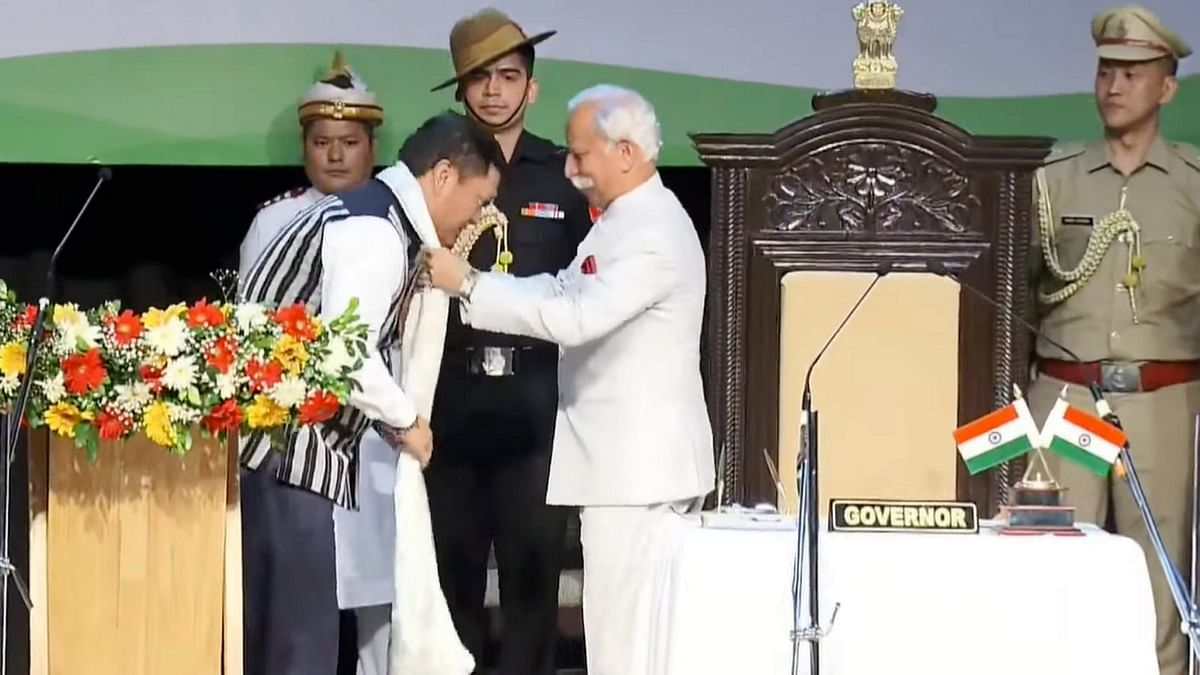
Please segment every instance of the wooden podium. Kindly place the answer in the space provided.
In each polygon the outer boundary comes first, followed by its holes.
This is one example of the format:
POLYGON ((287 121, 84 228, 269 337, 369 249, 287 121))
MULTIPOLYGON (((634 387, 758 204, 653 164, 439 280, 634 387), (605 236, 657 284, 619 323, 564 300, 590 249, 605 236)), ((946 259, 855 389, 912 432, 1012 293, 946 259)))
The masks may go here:
POLYGON ((813 401, 821 416, 820 501, 823 511, 829 498, 967 499, 989 516, 1018 476, 1010 466, 971 479, 959 461, 951 432, 958 425, 1009 402, 1013 384, 1027 381, 1031 340, 1026 328, 966 291, 948 273, 977 288, 1019 316, 1028 316, 1033 172, 1048 153, 1053 139, 974 136, 935 115, 935 97, 894 90, 854 91, 814 96, 814 113, 770 134, 693 134, 700 157, 712 170, 712 222, 709 247, 709 305, 705 359, 710 412, 725 461, 720 467, 729 501, 778 503, 793 509, 800 394, 805 371, 819 348, 879 270, 890 269, 813 373, 813 401), (763 454, 764 449, 778 465, 784 495, 779 499, 763 454))
POLYGON ((30 619, 30 675, 238 675, 242 672, 241 571, 240 520, 235 446, 197 437, 189 454, 178 456, 140 436, 125 443, 103 443, 95 463, 68 440, 41 432, 32 435, 30 462, 30 585, 34 606, 30 619))

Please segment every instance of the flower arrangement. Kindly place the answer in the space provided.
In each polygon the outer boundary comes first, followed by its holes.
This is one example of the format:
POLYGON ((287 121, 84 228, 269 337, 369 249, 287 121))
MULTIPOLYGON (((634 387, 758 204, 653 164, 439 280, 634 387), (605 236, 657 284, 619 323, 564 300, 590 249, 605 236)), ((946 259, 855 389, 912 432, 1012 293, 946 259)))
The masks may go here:
POLYGON ((318 424, 335 416, 356 384, 351 378, 366 357, 367 326, 358 321, 356 302, 326 326, 299 304, 272 309, 260 305, 199 302, 135 313, 112 302, 88 311, 69 303, 52 306, 31 373, 26 373, 26 348, 37 308, 20 303, 0 280, 0 408, 12 403, 25 376, 34 378, 24 421, 71 439, 94 459, 101 441, 124 440, 141 431, 155 443, 180 454, 191 448, 191 427, 199 426, 202 435, 225 439, 229 433, 257 429, 277 436, 296 426, 318 424))

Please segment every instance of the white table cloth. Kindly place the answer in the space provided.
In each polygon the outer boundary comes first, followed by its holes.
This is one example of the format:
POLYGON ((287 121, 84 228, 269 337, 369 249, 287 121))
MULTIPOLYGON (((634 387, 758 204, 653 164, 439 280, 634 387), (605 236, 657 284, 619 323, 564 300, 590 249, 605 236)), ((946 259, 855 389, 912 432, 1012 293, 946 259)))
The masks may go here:
MULTIPOLYGON (((833 632, 821 642, 821 672, 830 675, 1013 675, 1104 675, 1157 675, 1154 638, 1155 621, 1146 560, 1134 541, 1084 525, 1087 537, 870 533, 821 533, 821 621, 827 622, 836 601, 842 604, 833 632)), ((660 577, 659 622, 651 645, 659 674, 666 675, 784 675, 791 672, 792 580, 795 532, 701 528, 698 519, 681 519, 674 531, 664 533, 675 549, 660 577)), ((800 673, 809 673, 807 644, 802 648, 800 673)))

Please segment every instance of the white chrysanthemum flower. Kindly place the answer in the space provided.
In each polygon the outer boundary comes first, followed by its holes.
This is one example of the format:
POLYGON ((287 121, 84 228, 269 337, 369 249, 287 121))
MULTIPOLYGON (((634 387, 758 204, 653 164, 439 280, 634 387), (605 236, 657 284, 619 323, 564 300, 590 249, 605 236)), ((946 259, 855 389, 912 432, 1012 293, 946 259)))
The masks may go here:
POLYGON ((321 361, 319 369, 322 373, 333 376, 338 376, 342 373, 343 369, 351 366, 354 362, 354 358, 350 353, 344 340, 338 337, 332 337, 329 342, 329 354, 321 361))
POLYGON ((267 324, 268 318, 265 310, 261 305, 253 303, 239 304, 235 310, 235 321, 240 331, 244 333, 260 328, 267 324))
POLYGON ((20 381, 16 375, 13 375, 0 377, 0 392, 6 396, 9 396, 15 393, 19 387, 20 381))
POLYGON ((75 347, 81 342, 85 344, 90 348, 99 346, 101 336, 101 328, 90 324, 84 317, 80 323, 63 325, 58 326, 59 339, 62 344, 75 347))
POLYGON ((133 411, 139 410, 150 403, 153 397, 150 386, 144 382, 139 382, 132 384, 121 384, 115 386, 116 398, 116 406, 122 410, 133 411))
POLYGON ((170 360, 163 372, 162 382, 165 387, 178 392, 183 391, 194 384, 198 371, 194 356, 188 355, 170 360))
POLYGON ((289 408, 298 405, 305 400, 307 394, 305 382, 299 378, 289 375, 282 378, 280 382, 273 387, 269 393, 270 398, 278 405, 284 408, 289 408))
POLYGON ((47 399, 51 403, 56 403, 66 394, 64 376, 60 369, 52 378, 40 380, 36 383, 42 390, 47 399))
POLYGON ((233 372, 218 374, 216 378, 216 387, 218 396, 224 399, 229 399, 235 397, 237 392, 238 384, 237 378, 233 372))
POLYGON ((167 357, 174 357, 182 350, 186 343, 187 337, 187 326, 179 317, 174 317, 159 326, 146 329, 145 334, 145 341, 155 351, 167 357))

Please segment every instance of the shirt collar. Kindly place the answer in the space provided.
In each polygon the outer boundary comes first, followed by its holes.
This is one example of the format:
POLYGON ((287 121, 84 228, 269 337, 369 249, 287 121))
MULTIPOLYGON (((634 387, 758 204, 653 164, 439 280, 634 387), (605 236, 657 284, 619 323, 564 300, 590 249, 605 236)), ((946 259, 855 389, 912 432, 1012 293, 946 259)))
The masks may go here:
POLYGON ((627 209, 635 206, 637 202, 645 196, 664 188, 659 173, 655 171, 652 176, 636 187, 613 200, 604 211, 605 215, 618 213, 622 209, 627 209))
POLYGON ((441 246, 419 182, 404 163, 398 162, 375 176, 390 188, 411 221, 416 232, 424 245, 434 247, 441 246))
MULTIPOLYGON (((1157 135, 1152 142, 1146 156, 1145 164, 1150 165, 1168 174, 1170 170, 1170 152, 1166 142, 1161 135, 1157 135)), ((1085 166, 1090 173, 1099 169, 1111 166, 1111 155, 1107 145, 1104 141, 1099 141, 1088 146, 1085 155, 1085 166)))

